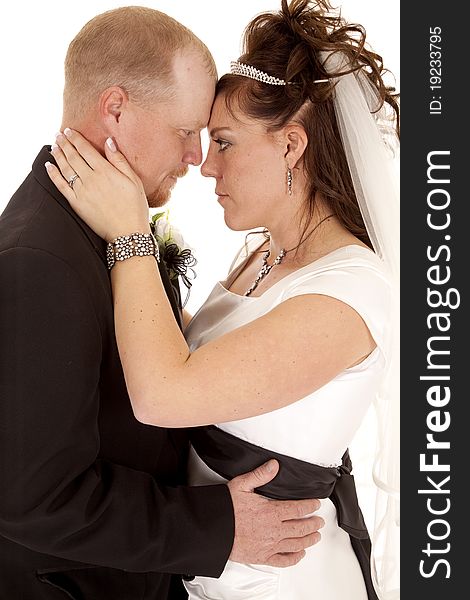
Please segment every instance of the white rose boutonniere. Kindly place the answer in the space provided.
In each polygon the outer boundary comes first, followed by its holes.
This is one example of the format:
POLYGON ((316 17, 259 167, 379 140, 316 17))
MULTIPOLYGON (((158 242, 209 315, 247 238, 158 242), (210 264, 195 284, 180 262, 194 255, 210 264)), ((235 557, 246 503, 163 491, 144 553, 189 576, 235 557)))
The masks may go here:
POLYGON ((161 259, 164 263, 168 272, 170 280, 175 281, 180 277, 189 292, 183 305, 184 306, 188 299, 191 286, 191 279, 195 278, 196 274, 193 268, 197 263, 197 259, 193 256, 191 248, 186 244, 180 232, 168 220, 169 213, 166 211, 154 215, 151 220, 150 225, 152 232, 156 239, 159 247, 161 259))

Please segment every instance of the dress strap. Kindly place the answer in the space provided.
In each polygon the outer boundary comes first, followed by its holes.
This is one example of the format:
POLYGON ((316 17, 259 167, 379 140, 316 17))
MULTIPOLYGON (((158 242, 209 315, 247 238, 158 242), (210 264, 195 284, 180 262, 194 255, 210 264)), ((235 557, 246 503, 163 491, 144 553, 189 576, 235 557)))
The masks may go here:
POLYGON ((265 236, 261 233, 258 235, 253 235, 252 239, 245 242, 236 255, 229 269, 227 277, 225 281, 228 283, 233 282, 248 261, 252 254, 261 248, 266 242, 265 236))

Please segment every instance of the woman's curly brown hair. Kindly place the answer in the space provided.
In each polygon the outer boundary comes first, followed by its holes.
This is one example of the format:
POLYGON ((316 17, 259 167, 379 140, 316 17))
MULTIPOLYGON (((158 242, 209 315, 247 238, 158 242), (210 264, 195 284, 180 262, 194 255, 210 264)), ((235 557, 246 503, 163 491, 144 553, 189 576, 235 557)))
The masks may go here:
POLYGON ((303 158, 303 168, 309 182, 309 186, 303 220, 304 226, 300 243, 306 240, 315 207, 315 199, 317 192, 325 199, 330 209, 347 229, 365 243, 371 246, 356 198, 353 185, 334 110, 334 84, 315 84, 315 80, 332 78, 362 69, 377 92, 379 102, 378 111, 386 102, 393 115, 396 131, 399 136, 399 115, 398 94, 384 84, 383 76, 386 72, 381 56, 366 47, 366 32, 361 25, 348 23, 333 10, 328 0, 290 0, 281 0, 281 11, 257 15, 247 26, 243 40, 243 54, 238 60, 286 81, 290 85, 280 86, 269 85, 249 78, 226 74, 218 81, 217 94, 223 94, 228 109, 232 112, 235 107, 249 117, 266 122, 267 131, 278 131, 290 121, 301 123, 310 139, 303 158), (327 72, 320 58, 320 52, 340 52, 347 58, 348 70, 327 72))

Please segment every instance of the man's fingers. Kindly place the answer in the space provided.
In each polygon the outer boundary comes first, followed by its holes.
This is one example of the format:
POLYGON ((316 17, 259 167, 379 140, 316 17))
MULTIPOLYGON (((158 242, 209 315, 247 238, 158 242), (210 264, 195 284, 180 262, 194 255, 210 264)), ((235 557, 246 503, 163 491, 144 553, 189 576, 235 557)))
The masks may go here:
POLYGON ((302 518, 315 512, 320 508, 321 504, 319 500, 315 499, 307 499, 309 500, 283 501, 272 500, 273 506, 277 511, 280 519, 283 521, 302 518))
POLYGON ((321 533, 317 531, 309 535, 297 538, 291 538, 282 540, 278 545, 276 549, 278 553, 298 553, 307 548, 312 546, 316 544, 321 540, 321 533))
POLYGON ((244 491, 251 492, 256 488, 268 483, 277 475, 279 468, 279 463, 275 460, 271 460, 248 473, 238 476, 232 481, 237 483, 237 486, 244 491))
POLYGON ((280 536, 282 539, 289 538, 298 538, 309 535, 317 531, 323 527, 325 523, 321 517, 317 516, 314 516, 304 519, 284 521, 280 529, 280 536))
POLYGON ((305 550, 301 550, 303 551, 293 553, 281 554, 276 554, 272 556, 268 559, 266 563, 268 566, 284 568, 293 566, 297 564, 304 558, 306 554, 305 550))
POLYGON ((316 499, 293 501, 281 501, 266 499, 251 491, 270 481, 278 471, 279 465, 278 461, 270 461, 253 471, 237 477, 227 483, 232 497, 236 522, 234 543, 230 557, 235 562, 255 564, 266 564, 279 567, 287 567, 297 564, 305 554, 305 549, 317 543, 321 537, 318 531, 325 523, 321 517, 313 513, 320 508, 321 502, 316 499), (269 469, 270 463, 274 463, 274 471, 269 469))

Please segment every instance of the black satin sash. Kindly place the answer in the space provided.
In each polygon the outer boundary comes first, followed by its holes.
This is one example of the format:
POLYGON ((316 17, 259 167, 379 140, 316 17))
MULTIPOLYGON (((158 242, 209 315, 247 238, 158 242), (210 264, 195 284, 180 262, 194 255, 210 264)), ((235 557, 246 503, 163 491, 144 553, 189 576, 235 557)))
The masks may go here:
POLYGON ((294 500, 316 498, 330 498, 337 511, 338 525, 349 534, 352 546, 361 567, 367 590, 369 600, 378 600, 371 580, 370 561, 371 547, 369 535, 358 503, 351 461, 347 450, 344 455, 340 467, 323 467, 265 449, 240 439, 212 425, 191 429, 190 434, 191 443, 199 456, 213 471, 228 480, 254 469, 271 459, 276 459, 280 466, 278 474, 271 482, 256 489, 257 493, 270 498, 280 500, 294 500))

